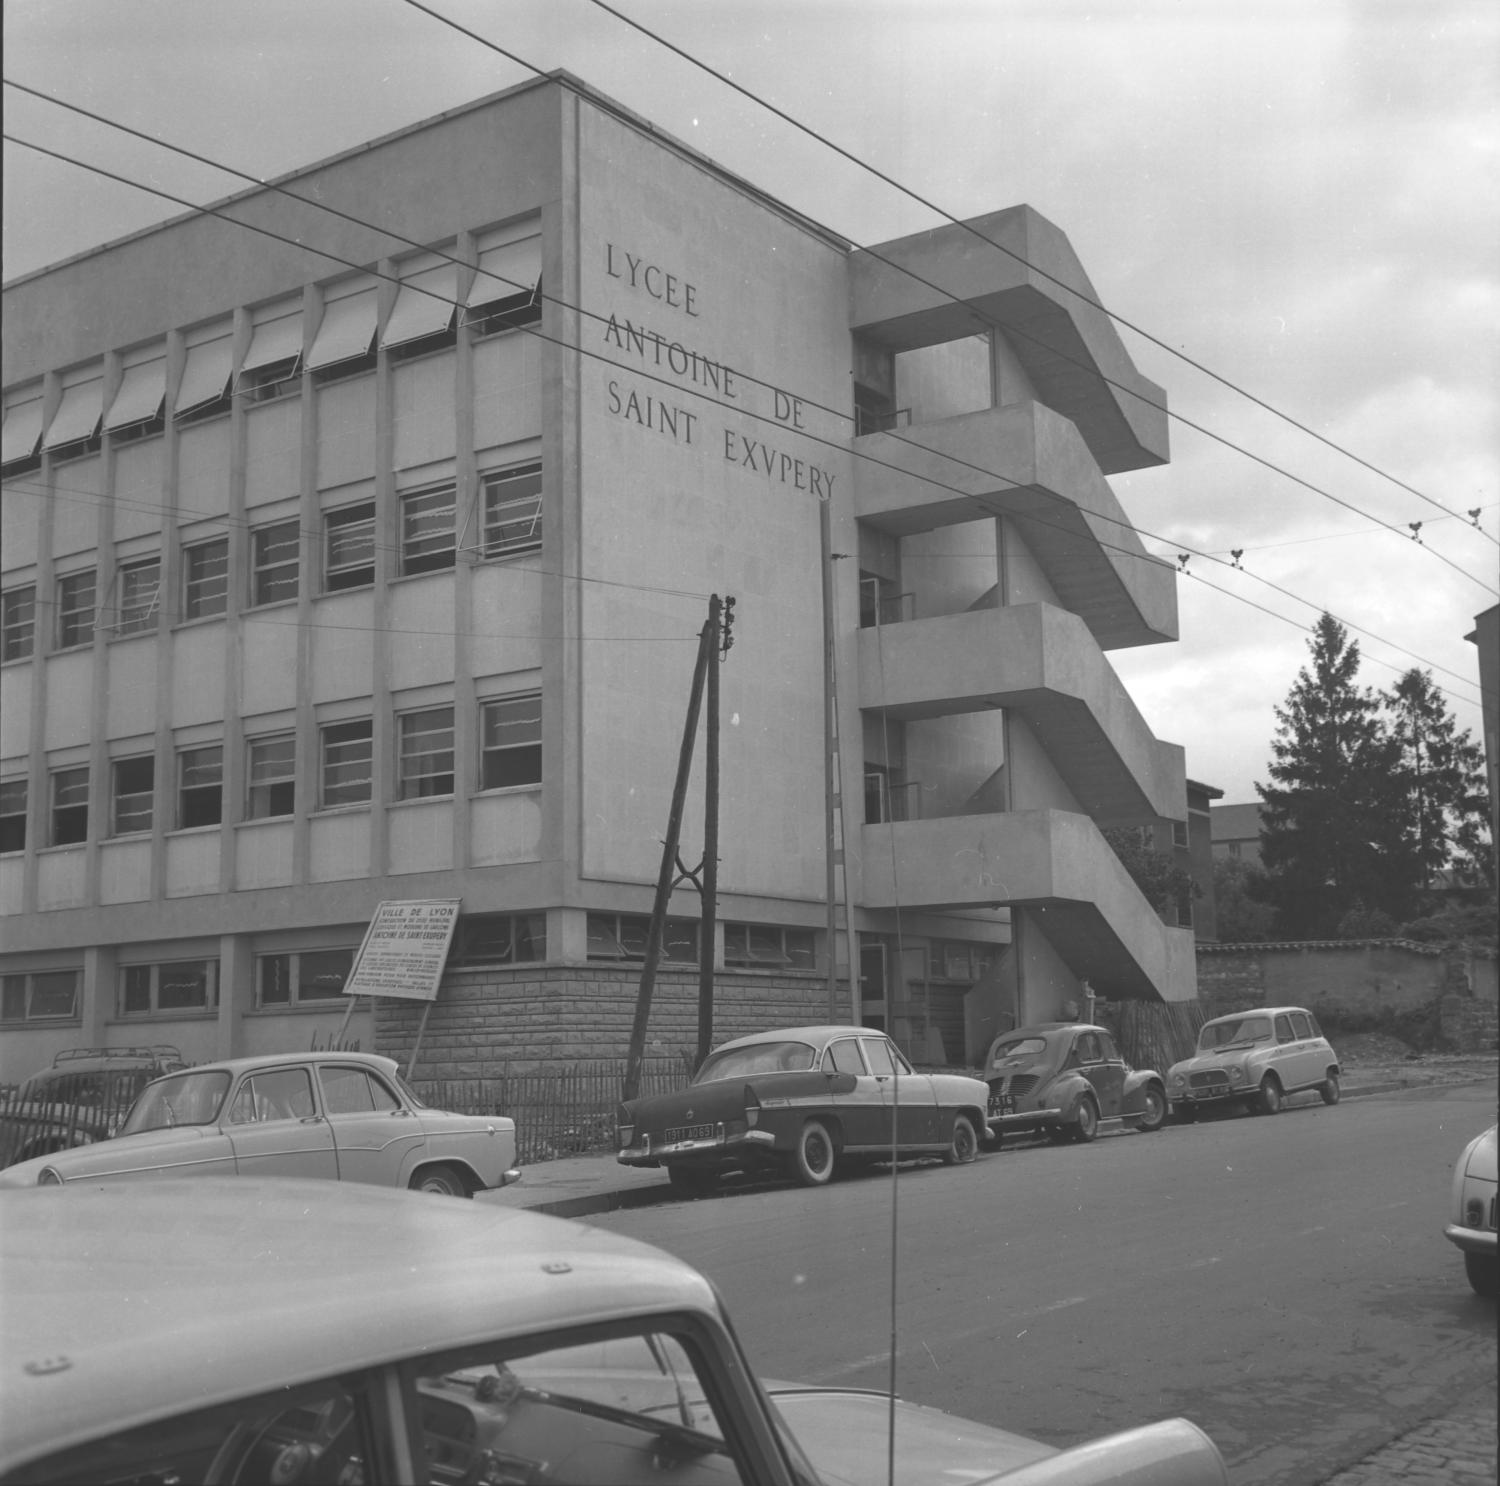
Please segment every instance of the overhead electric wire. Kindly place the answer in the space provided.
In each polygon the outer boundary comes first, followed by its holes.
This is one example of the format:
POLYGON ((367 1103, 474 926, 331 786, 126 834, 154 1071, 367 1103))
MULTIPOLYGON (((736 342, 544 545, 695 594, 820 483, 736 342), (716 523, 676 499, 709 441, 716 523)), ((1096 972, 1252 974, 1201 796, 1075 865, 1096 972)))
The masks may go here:
MULTIPOLYGON (((731 89, 882 182, 1083 301, 1153 345, 1294 428, 1451 517, 1462 519, 1459 514, 1405 481, 1365 459, 1190 356, 1033 263, 1024 256, 986 236, 970 223, 965 222, 842 146, 604 0, 591 0, 591 3, 731 89)), ((405 0, 410 5, 429 14, 436 14, 418 0, 405 0)), ((1484 533, 1491 542, 1500 545, 1500 538, 1484 533)))
MULTIPOLYGON (((876 249, 862 246, 847 236, 805 214, 801 214, 807 221, 892 269, 903 274, 964 308, 980 328, 991 331, 998 330, 1006 336, 1027 341, 1043 349, 1050 355, 1077 367, 1088 375, 1160 411, 1163 415, 1244 456, 1288 480, 1382 527, 1404 540, 1410 540, 1410 533, 1357 505, 1299 476, 1172 409, 1145 396, 1137 390, 1117 382, 1096 367, 1069 355, 1059 347, 1042 341, 1017 326, 999 326, 943 287, 932 282, 908 266, 887 258, 876 249)), ((406 4, 542 78, 553 76, 511 51, 433 9, 421 0, 403 0, 406 4)), ((1034 268, 1024 259, 957 219, 949 217, 950 221, 971 231, 981 241, 1006 253, 1037 273, 1057 284, 1080 301, 1109 315, 1101 304, 1042 270, 1034 268)), ((1430 554, 1488 592, 1500 596, 1500 591, 1491 587, 1444 554, 1428 547, 1430 554)), ((563 74, 553 78, 557 84, 585 97, 574 82, 563 74)), ((626 120, 633 127, 642 128, 638 121, 626 120)), ((1454 514, 1445 507, 1438 507, 1448 514, 1454 514)), ((597 106, 600 99, 590 98, 597 106)))
MULTIPOLYGON (((155 186, 148 185, 100 166, 93 165, 66 154, 6 133, 0 137, 49 157, 183 206, 196 213, 211 215, 234 226, 243 228, 371 276, 407 286, 450 305, 456 309, 460 308, 457 301, 389 274, 383 274, 362 264, 259 225, 229 214, 219 206, 197 204, 155 186)), ((671 389, 674 393, 690 395, 743 417, 784 430, 786 425, 771 417, 740 407, 732 407, 693 386, 670 381, 630 364, 618 362, 600 353, 549 335, 533 326, 528 325, 519 327, 524 332, 557 345, 561 348, 602 362, 608 366, 625 371, 671 389)), ((806 431, 800 431, 799 437, 925 483, 960 494, 969 494, 959 487, 950 485, 931 476, 913 474, 864 450, 854 450, 843 444, 806 431)), ((1021 483, 1007 476, 943 453, 911 440, 901 440, 898 435, 886 435, 929 454, 936 454, 952 462, 971 468, 987 477, 1002 481, 1008 485, 1018 487, 1021 483)), ((1453 676, 1458 674, 1416 655, 1404 647, 1375 635, 1334 615, 1342 623, 1347 627, 1369 635, 1380 643, 1409 656, 1427 666, 1453 676)), ((1086 512, 1088 516, 1122 527, 1138 537, 1143 536, 1180 548, 1186 544, 1168 543, 1166 538, 1102 513, 1086 512)), ((1123 548, 1107 542, 1095 533, 1094 538, 1101 548, 1139 559, 1157 562, 1169 568, 1171 563, 1142 549, 1123 548)), ((586 317, 603 321, 607 318, 568 303, 553 295, 543 295, 546 299, 586 317)), ((245 177, 264 189, 276 190, 305 205, 323 206, 275 185, 268 186, 252 177, 245 177)), ((401 236, 364 219, 352 218, 359 225, 405 242, 401 236)), ((1289 597, 1321 612, 1328 612, 1325 607, 1292 594, 1287 590, 1277 589, 1289 597)), ((1033 513, 1028 513, 1028 519, 1064 532, 1066 528, 1055 522, 1049 522, 1033 513)), ((848 415, 824 408, 813 400, 807 400, 809 406, 817 407, 847 421, 848 415)), ((203 160, 228 174, 243 175, 243 172, 203 160)), ((977 503, 995 515, 1009 514, 985 505, 984 497, 979 497, 977 503)), ((747 374, 744 380, 766 387, 774 386, 747 374)), ((1209 561, 1222 561, 1190 548, 1191 555, 1200 556, 1209 561)), ((153 139, 152 142, 171 150, 178 148, 153 139)), ((332 208, 323 208, 347 219, 347 214, 332 208)), ((1055 497, 1056 503, 1060 505, 1067 503, 1060 497, 1055 497)), ((474 267, 451 258, 465 268, 474 267)), ((1263 579, 1258 579, 1273 587, 1278 587, 1263 579)), ((568 578, 576 575, 560 575, 568 578)), ((1288 623, 1297 624, 1292 619, 1288 623)))

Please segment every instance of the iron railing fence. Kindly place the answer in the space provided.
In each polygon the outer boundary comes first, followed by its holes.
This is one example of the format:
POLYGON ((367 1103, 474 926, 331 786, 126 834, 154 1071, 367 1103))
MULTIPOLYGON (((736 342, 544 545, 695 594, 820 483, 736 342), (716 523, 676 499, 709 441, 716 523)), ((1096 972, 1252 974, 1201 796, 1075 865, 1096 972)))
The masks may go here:
MULTIPOLYGON (((523 1166, 571 1155, 610 1150, 615 1144, 616 1113, 626 1069, 625 1060, 601 1060, 548 1069, 513 1071, 507 1065, 497 1074, 478 1078, 414 1079, 411 1086, 427 1105, 457 1113, 508 1115, 516 1124, 518 1162, 523 1166)), ((643 1060, 639 1094, 645 1096, 668 1092, 681 1087, 691 1075, 691 1066, 684 1057, 643 1060)))
POLYGON ((51 1088, 42 1094, 22 1092, 19 1088, 0 1089, 0 1167, 37 1156, 104 1139, 116 1133, 139 1092, 140 1083, 121 1082, 93 1088, 84 1097, 71 1097, 68 1088, 51 1088))

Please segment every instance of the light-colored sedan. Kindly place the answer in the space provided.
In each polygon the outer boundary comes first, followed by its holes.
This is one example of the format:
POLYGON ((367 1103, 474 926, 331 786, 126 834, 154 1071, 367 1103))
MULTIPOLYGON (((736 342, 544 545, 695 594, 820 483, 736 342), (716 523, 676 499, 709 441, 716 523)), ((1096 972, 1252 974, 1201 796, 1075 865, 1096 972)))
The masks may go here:
POLYGON ((1493 1125, 1468 1144, 1455 1166, 1450 1203, 1450 1220, 1445 1227, 1445 1236, 1463 1252, 1466 1272, 1470 1285, 1477 1294, 1490 1298, 1500 1295, 1500 1257, 1497 1253, 1497 1127, 1493 1125))
POLYGON ((365 1183, 465 1196, 517 1181, 515 1123, 504 1116, 471 1116, 432 1110, 421 1103, 399 1076, 394 1059, 348 1052, 310 1052, 245 1058, 200 1065, 154 1080, 142 1091, 116 1138, 19 1163, 0 1172, 0 1186, 10 1187, 172 1176, 297 1176, 365 1183))

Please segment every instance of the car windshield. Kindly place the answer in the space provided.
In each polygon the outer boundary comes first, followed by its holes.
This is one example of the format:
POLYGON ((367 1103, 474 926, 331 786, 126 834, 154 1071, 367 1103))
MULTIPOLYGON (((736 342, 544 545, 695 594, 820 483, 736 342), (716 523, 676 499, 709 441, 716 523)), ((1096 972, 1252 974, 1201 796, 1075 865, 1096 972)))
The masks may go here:
POLYGON ((795 1041, 767 1041, 721 1050, 708 1058, 694 1080, 695 1084, 756 1074, 810 1070, 814 1065, 815 1051, 809 1044, 795 1041))
POLYGON ((231 1078, 227 1071, 221 1069, 191 1071, 161 1079, 147 1086, 132 1109, 120 1133, 124 1135, 181 1125, 207 1125, 214 1122, 230 1086, 231 1078))
POLYGON ((1030 1036, 1015 1039, 997 1044, 992 1055, 991 1066, 997 1066, 1008 1060, 1018 1058, 1033 1058, 1045 1052, 1046 1048, 1046 1040, 1040 1037, 1030 1036))
POLYGON ((1231 1044, 1241 1042, 1254 1042, 1270 1040, 1272 1034, 1270 1018, 1261 1016, 1228 1019, 1206 1024, 1200 1030, 1198 1045, 1200 1051, 1211 1052, 1231 1044))

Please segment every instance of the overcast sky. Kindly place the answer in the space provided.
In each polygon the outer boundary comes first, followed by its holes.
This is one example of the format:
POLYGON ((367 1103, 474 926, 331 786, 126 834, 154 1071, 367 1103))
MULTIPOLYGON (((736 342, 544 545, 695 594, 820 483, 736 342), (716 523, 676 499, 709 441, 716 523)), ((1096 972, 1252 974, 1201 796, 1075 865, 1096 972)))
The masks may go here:
MULTIPOLYGON (((1139 331, 1120 331, 1141 370, 1166 388, 1173 415, 1171 465, 1111 482, 1153 552, 1193 552, 1179 585, 1181 642, 1111 657, 1157 735, 1186 746, 1188 774, 1244 801, 1266 777, 1275 711, 1307 657, 1306 632, 1324 607, 1351 626, 1365 657, 1361 681, 1384 689, 1411 664, 1431 669, 1463 726, 1480 733, 1473 617, 1495 603, 1500 319, 1500 8, 1490 0, 1146 0, 612 0, 616 8, 952 215, 967 218, 1025 201, 1066 231, 1107 308, 1139 331)), ((263 178, 282 173, 552 69, 565 68, 852 241, 872 244, 939 223, 937 215, 586 0, 422 0, 532 65, 523 67, 397 0, 5 0, 4 76, 263 178)), ((4 276, 8 280, 181 210, 7 141, 4 154, 4 276)), ((204 203, 243 184, 6 88, 5 132, 204 203)))

